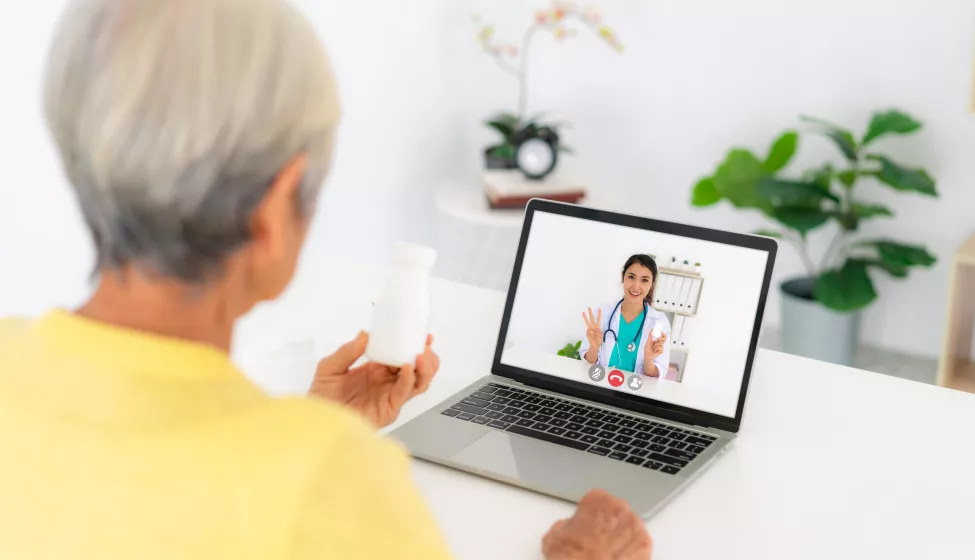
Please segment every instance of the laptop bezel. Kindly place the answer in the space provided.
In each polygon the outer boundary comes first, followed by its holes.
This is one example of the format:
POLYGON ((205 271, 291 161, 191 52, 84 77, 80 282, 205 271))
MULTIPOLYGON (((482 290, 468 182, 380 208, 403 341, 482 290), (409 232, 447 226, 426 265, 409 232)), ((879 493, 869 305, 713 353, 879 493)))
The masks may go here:
POLYGON ((774 239, 753 235, 741 234, 635 216, 570 204, 534 199, 527 204, 523 225, 508 291, 492 367, 492 373, 521 383, 614 407, 622 408, 633 412, 661 417, 685 423, 735 432, 739 430, 771 281, 778 245, 774 239), (501 363, 502 354, 532 222, 536 211, 709 241, 768 252, 768 257, 745 365, 745 369, 734 418, 638 396, 501 363))

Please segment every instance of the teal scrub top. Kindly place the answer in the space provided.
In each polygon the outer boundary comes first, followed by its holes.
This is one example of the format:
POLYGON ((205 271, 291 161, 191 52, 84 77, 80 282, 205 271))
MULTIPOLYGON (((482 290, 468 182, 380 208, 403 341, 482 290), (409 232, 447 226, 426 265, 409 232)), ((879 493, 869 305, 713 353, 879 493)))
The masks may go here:
POLYGON ((609 367, 632 372, 636 370, 636 360, 640 349, 641 339, 640 326, 641 326, 646 308, 630 322, 627 322, 620 312, 620 319, 618 335, 618 341, 615 348, 612 350, 609 363, 609 367), (634 350, 630 352, 627 347, 635 340, 634 350))

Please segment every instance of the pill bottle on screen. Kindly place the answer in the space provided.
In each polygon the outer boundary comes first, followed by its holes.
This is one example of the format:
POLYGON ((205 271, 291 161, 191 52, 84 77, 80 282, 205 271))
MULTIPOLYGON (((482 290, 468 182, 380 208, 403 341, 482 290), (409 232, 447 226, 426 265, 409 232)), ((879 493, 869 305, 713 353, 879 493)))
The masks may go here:
POLYGON ((430 276, 437 254, 433 248, 405 243, 397 243, 394 249, 393 262, 387 276, 385 285, 376 301, 366 354, 368 360, 399 368, 406 364, 413 364, 417 356, 423 353, 429 329, 430 303, 430 276))

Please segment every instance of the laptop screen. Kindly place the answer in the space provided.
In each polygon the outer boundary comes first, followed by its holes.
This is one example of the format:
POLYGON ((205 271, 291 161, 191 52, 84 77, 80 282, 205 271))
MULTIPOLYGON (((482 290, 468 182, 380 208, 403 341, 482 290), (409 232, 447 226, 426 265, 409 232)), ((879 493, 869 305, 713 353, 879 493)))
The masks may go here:
POLYGON ((501 355, 502 364, 730 418, 735 418, 769 258, 766 251, 536 210, 531 221, 501 355))

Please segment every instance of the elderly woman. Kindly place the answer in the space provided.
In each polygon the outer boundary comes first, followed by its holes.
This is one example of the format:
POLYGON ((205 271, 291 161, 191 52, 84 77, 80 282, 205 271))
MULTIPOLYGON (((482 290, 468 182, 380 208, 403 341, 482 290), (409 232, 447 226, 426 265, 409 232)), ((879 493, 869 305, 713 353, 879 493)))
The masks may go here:
MULTIPOLYGON (((72 2, 57 31, 46 75, 46 117, 97 250, 98 285, 90 300, 75 311, 55 310, 34 321, 0 320, 0 559, 206 558, 445 558, 449 550, 410 478, 408 458, 401 448, 374 432, 394 420, 405 401, 426 389, 439 365, 432 348, 395 371, 371 362, 355 368, 367 341, 365 333, 320 362, 308 399, 273 400, 249 383, 227 359, 235 321, 258 302, 278 297, 291 279, 329 163, 339 110, 336 89, 325 53, 308 23, 284 0, 79 0, 72 2)), ((596 492, 585 498, 573 518, 557 522, 542 543, 547 558, 648 557, 650 542, 641 522, 617 499, 596 492)))

